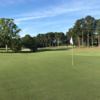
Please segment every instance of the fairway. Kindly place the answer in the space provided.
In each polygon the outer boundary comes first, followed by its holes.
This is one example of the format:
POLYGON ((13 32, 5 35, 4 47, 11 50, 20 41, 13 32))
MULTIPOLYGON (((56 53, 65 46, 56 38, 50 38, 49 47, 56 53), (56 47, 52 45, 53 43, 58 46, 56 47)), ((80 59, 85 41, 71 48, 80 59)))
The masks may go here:
POLYGON ((75 49, 74 52, 74 66, 71 65, 71 50, 48 51, 43 52, 31 53, 4 53, 0 54, 0 100, 100 100, 100 50, 94 49, 75 49))

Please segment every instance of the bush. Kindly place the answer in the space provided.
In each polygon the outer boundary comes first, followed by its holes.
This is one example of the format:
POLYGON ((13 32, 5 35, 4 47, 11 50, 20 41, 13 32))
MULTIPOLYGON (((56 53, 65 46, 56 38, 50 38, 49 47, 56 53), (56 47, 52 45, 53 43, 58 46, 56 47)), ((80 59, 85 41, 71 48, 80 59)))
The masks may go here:
POLYGON ((26 35, 26 36, 22 38, 22 41, 23 47, 31 49, 31 51, 35 52, 36 50, 37 52, 37 44, 36 39, 30 36, 31 35, 26 35))
POLYGON ((12 51, 17 52, 21 51, 22 45, 20 38, 16 39, 13 39, 11 45, 11 47, 12 51))

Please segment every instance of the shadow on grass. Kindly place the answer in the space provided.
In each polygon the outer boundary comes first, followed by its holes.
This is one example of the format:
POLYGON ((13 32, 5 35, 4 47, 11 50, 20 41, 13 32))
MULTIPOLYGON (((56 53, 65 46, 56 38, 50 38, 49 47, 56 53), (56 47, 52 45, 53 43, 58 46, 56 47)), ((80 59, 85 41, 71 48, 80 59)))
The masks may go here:
POLYGON ((38 48, 38 50, 34 52, 32 51, 26 51, 14 52, 10 50, 9 49, 7 53, 4 49, 0 49, 0 53, 5 53, 9 54, 13 53, 11 54, 16 53, 23 53, 21 54, 28 53, 36 53, 50 51, 64 51, 72 49, 71 47, 50 47, 46 48, 38 48))
POLYGON ((65 48, 58 48, 60 47, 56 48, 51 48, 53 47, 49 48, 44 48, 38 49, 37 53, 38 52, 42 52, 51 51, 64 51, 72 49, 67 47, 65 48))
POLYGON ((28 53, 36 53, 31 51, 25 51, 15 52, 11 51, 13 52, 5 52, 7 51, 4 52, 0 51, 0 53, 5 54, 12 54, 16 53, 14 54, 21 53, 19 54, 23 53, 21 54, 28 53))

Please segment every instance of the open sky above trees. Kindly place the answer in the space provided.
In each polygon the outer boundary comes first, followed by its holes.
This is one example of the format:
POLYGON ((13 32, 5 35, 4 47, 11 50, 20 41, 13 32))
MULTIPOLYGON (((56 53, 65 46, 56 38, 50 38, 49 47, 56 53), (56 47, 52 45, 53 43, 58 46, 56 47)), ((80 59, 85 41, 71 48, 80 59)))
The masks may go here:
POLYGON ((57 32, 57 31, 61 32, 65 32, 71 27, 72 27, 77 19, 84 17, 88 15, 90 15, 98 19, 99 17, 100 19, 100 12, 99 14, 100 9, 100 5, 99 7, 100 1, 98 0, 16 0, 0 0, 0 17, 13 18, 15 19, 15 21, 17 24, 22 30, 23 31, 19 34, 22 36, 25 34, 29 34, 34 36, 38 34, 39 33, 53 32, 57 32))

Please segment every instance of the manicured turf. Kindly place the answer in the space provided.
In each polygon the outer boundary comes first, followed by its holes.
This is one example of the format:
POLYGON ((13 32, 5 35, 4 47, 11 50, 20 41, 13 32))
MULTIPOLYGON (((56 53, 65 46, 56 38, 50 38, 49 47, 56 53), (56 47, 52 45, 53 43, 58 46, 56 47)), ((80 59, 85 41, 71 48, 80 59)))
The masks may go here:
POLYGON ((98 48, 98 50, 94 49, 75 49, 74 54, 75 64, 73 67, 71 64, 71 50, 57 51, 50 51, 34 53, 18 54, 0 54, 0 100, 100 100, 100 53, 98 48))

